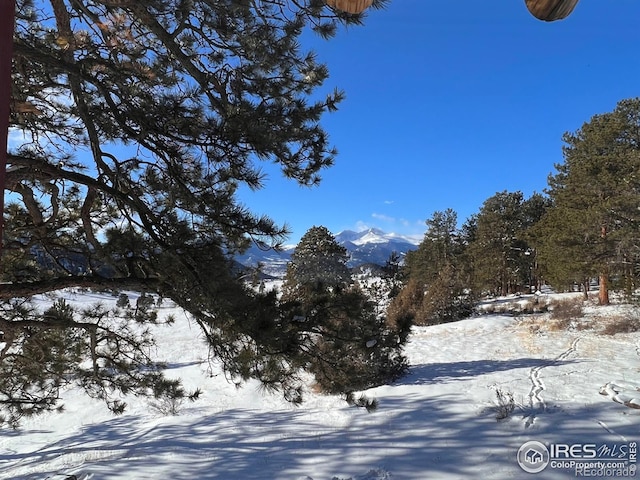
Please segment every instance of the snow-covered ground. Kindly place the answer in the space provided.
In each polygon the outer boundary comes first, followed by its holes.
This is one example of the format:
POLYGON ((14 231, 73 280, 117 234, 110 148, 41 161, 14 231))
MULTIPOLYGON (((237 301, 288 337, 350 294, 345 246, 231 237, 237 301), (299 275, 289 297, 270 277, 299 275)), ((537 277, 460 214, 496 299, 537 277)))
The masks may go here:
MULTIPOLYGON (((517 462, 518 451, 525 442, 537 441, 548 447, 577 444, 583 456, 589 456, 590 444, 626 447, 626 460, 635 442, 640 441, 640 411, 617 402, 640 397, 640 333, 605 336, 598 333, 599 323, 590 316, 594 311, 615 313, 622 307, 590 308, 581 328, 556 329, 543 318, 488 315, 446 325, 415 328, 406 351, 412 367, 408 375, 396 383, 366 391, 367 396, 378 399, 379 409, 372 413, 348 405, 340 398, 309 393, 302 407, 295 407, 250 383, 238 389, 218 371, 212 371, 197 327, 182 313, 166 306, 161 312, 176 314, 176 325, 157 327, 157 356, 168 363, 170 374, 181 377, 188 388, 202 388, 202 398, 194 403, 185 403, 177 416, 166 416, 146 399, 126 398, 129 408, 123 416, 112 416, 103 405, 72 389, 63 393, 66 411, 26 420, 19 430, 0 430, 0 478, 13 480, 85 478, 96 480, 144 479, 305 480, 351 479, 355 480, 492 479, 523 478, 572 479, 576 471, 549 467, 537 475, 525 473, 517 462), (503 420, 497 421, 496 391, 513 396, 515 409, 503 420)), ((77 303, 112 302, 111 297, 77 295, 69 297, 77 303)), ((595 478, 617 478, 621 471, 601 470, 595 478)))

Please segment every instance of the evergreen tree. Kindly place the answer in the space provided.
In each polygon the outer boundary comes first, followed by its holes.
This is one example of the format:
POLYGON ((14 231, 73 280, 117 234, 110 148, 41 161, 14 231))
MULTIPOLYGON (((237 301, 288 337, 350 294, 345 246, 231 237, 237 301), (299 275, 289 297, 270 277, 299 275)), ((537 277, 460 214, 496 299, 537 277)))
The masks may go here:
POLYGON ((385 263, 381 272, 381 281, 386 292, 386 296, 389 300, 395 298, 399 293, 402 287, 402 283, 405 273, 402 268, 403 260, 401 255, 397 252, 393 251, 389 256, 385 263))
POLYGON ((471 316, 475 308, 475 299, 470 290, 462 281, 456 267, 452 264, 448 264, 439 271, 437 277, 428 285, 415 319, 415 323, 421 325, 429 325, 456 321, 471 316))
POLYGON ((462 235, 458 229, 456 212, 448 208, 445 212, 437 211, 426 221, 427 229, 423 240, 416 250, 408 253, 406 259, 406 274, 407 282, 403 290, 389 307, 388 314, 395 324, 410 321, 419 325, 427 325, 453 321, 467 317, 473 312, 474 300, 468 281, 468 269, 464 260, 465 248, 462 235))
POLYGON ((327 68, 301 46, 300 37, 307 28, 329 38, 340 24, 361 23, 363 17, 336 12, 320 0, 286 3, 276 0, 237 1, 177 0, 118 1, 112 0, 17 0, 14 50, 11 127, 26 140, 9 152, 6 188, 12 193, 5 212, 0 328, 7 342, 2 351, 0 405, 12 410, 12 417, 55 406, 57 387, 72 377, 89 391, 110 401, 111 392, 132 391, 157 395, 178 390, 166 386, 159 370, 151 367, 145 354, 149 339, 122 327, 123 341, 112 345, 112 313, 97 309, 74 312, 62 322, 49 321, 26 301, 30 296, 72 286, 153 292, 184 307, 201 326, 212 351, 228 371, 243 378, 255 377, 297 399, 292 357, 305 346, 283 320, 272 295, 254 295, 235 277, 228 256, 255 242, 278 246, 287 230, 246 209, 236 200, 237 187, 262 188, 261 161, 276 162, 287 177, 303 185, 317 184, 322 170, 332 164, 335 152, 319 122, 323 114, 334 110, 344 95, 337 90, 322 99, 318 91, 328 77, 327 68), (35 369, 22 352, 31 347, 53 348, 58 338, 72 333, 76 350, 93 365, 87 372, 74 356, 61 358, 65 368, 35 369), (34 385, 52 385, 36 391, 34 385))
POLYGON ((523 223, 524 231, 520 233, 520 238, 524 239, 526 246, 522 260, 523 273, 529 272, 528 284, 532 292, 539 290, 543 282, 542 273, 539 266, 538 254, 535 245, 534 237, 533 233, 536 227, 547 213, 551 207, 551 199, 547 196, 535 192, 530 198, 524 201, 523 206, 523 223))
POLYGON ((540 268, 546 280, 558 290, 570 290, 574 284, 579 285, 583 292, 585 301, 588 296, 591 279, 599 276, 599 270, 597 265, 593 260, 592 255, 594 246, 592 237, 584 237, 578 233, 583 229, 581 214, 568 216, 561 209, 551 208, 545 215, 542 221, 530 232, 535 246, 540 264, 540 268))
POLYGON ((311 339, 313 343, 300 358, 300 364, 309 364, 309 371, 313 373, 318 387, 325 392, 347 394, 391 381, 402 375, 406 369, 406 360, 402 354, 402 349, 408 335, 408 326, 389 325, 385 318, 376 314, 375 306, 353 281, 346 265, 347 258, 346 250, 336 242, 334 238, 325 227, 312 227, 302 238, 289 264, 283 290, 284 309, 297 326, 299 334, 311 339))
POLYGON ((394 251, 390 255, 386 261, 384 266, 374 273, 366 274, 358 278, 358 285, 375 304, 376 314, 380 315, 384 315, 391 301, 399 294, 403 287, 403 280, 405 276, 405 270, 403 267, 403 259, 401 255, 394 251))
POLYGON ((318 290, 344 288, 352 283, 351 274, 347 266, 348 257, 346 249, 337 243, 332 234, 323 226, 313 226, 302 237, 295 250, 288 265, 283 288, 285 297, 295 299, 300 290, 311 288, 318 290))
POLYGON ((484 202, 475 220, 476 224, 473 241, 469 245, 469 253, 472 259, 475 288, 479 291, 487 291, 501 295, 517 292, 523 285, 530 283, 535 262, 532 248, 527 241, 527 232, 539 219, 546 207, 545 199, 536 193, 526 201, 521 192, 510 192, 504 191, 495 194, 484 202))
POLYGON ((551 276, 564 283, 571 281, 588 281, 589 277, 598 276, 600 285, 599 302, 607 305, 610 278, 612 274, 621 275, 630 283, 629 290, 635 290, 640 238, 640 214, 637 209, 640 202, 640 98, 619 101, 613 112, 595 115, 575 133, 566 133, 563 138, 565 145, 563 149, 564 162, 556 165, 557 174, 549 176, 549 195, 554 204, 535 233, 541 261, 551 276))
POLYGON ((426 222, 427 228, 424 237, 417 250, 407 252, 406 263, 407 275, 426 284, 434 280, 442 269, 454 263, 455 257, 461 253, 457 222, 457 213, 451 209, 443 211, 436 211, 426 222))

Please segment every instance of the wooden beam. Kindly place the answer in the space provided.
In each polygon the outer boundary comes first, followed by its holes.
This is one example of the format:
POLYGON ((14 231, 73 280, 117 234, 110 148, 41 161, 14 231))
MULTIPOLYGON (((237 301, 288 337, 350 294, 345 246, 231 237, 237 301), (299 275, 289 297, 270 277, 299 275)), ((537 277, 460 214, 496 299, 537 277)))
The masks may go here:
POLYGON ((373 0, 326 0, 327 4, 332 7, 345 12, 353 14, 357 14, 361 13, 365 10, 371 5, 373 0))
POLYGON ((579 0, 525 0, 528 9, 532 15, 541 20, 546 21, 554 21, 564 19, 573 11, 579 0))
POLYGON ((13 43, 15 8, 15 0, 2 0, 0 3, 0 256, 2 252, 4 220, 4 200, 8 143, 9 118, 10 114, 11 90, 11 72, 13 52, 13 43))

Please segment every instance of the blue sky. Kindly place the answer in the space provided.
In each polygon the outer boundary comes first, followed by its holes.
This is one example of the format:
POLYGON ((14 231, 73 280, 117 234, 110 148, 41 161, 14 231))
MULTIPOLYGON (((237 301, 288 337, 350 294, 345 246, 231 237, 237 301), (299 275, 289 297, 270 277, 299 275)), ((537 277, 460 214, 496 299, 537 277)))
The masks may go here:
POLYGON ((254 193, 242 192, 241 201, 258 213, 264 214, 292 228, 291 242, 296 242, 311 225, 323 225, 333 232, 371 227, 408 235, 422 235, 425 230, 424 222, 435 210, 455 209, 461 222, 478 211, 485 199, 502 190, 521 191, 527 196, 544 190, 555 163, 562 162, 562 133, 577 129, 594 114, 611 111, 619 100, 640 95, 640 2, 636 0, 581 0, 571 16, 560 22, 544 23, 529 15, 523 0, 447 0, 394 0, 383 10, 370 10, 364 26, 348 28, 329 41, 306 38, 332 74, 324 87, 327 92, 338 86, 347 96, 337 112, 325 116, 322 123, 339 152, 335 166, 325 171, 319 188, 304 188, 281 178, 277 170, 264 166, 269 176, 264 190, 254 193))

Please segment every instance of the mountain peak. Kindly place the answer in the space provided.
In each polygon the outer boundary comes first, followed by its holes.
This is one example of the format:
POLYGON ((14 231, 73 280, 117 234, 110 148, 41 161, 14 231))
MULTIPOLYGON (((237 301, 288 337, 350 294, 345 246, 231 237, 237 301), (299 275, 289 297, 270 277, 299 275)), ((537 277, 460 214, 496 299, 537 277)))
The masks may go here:
POLYGON ((377 229, 371 228, 371 229, 361 232, 359 238, 355 241, 352 242, 358 245, 361 245, 369 243, 387 243, 389 240, 388 235, 384 232, 377 229))
MULTIPOLYGON (((372 228, 359 232, 347 230, 335 235, 336 242, 345 247, 349 256, 348 266, 352 267, 369 263, 383 265, 394 252, 403 256, 410 250, 415 250, 420 242, 419 239, 404 236, 392 233, 388 233, 376 228, 372 228)), ((261 250, 253 245, 247 252, 236 258, 242 265, 253 266, 260 264, 264 266, 264 272, 277 277, 283 276, 288 262, 293 252, 293 248, 286 248, 279 252, 272 250, 261 250)))
POLYGON ((377 244, 393 242, 394 243, 405 243, 416 246, 420 243, 421 239, 401 235, 394 233, 389 233, 377 228, 368 228, 370 229, 359 231, 345 230, 335 235, 336 241, 341 244, 351 243, 358 246, 368 244, 377 244))

